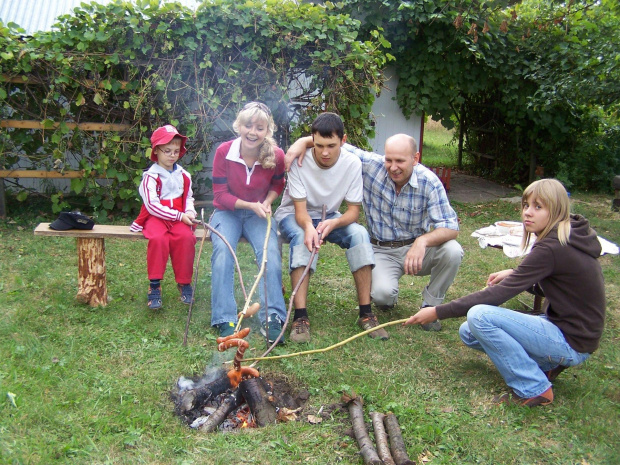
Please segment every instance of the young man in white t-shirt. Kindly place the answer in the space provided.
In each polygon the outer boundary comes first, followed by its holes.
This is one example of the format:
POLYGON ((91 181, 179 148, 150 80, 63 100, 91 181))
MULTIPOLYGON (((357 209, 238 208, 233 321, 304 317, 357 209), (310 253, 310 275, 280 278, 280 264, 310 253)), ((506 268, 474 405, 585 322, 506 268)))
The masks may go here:
MULTIPOLYGON (((289 266, 292 288, 296 287, 310 259, 313 248, 319 248, 322 242, 326 240, 346 249, 346 256, 355 281, 359 305, 359 316, 357 323, 364 331, 380 325, 371 310, 370 288, 374 257, 367 230, 357 223, 361 209, 363 190, 361 162, 357 156, 340 150, 346 139, 342 120, 337 114, 326 112, 316 118, 311 128, 314 147, 307 151, 306 163, 301 167, 294 164, 291 168, 281 204, 273 216, 279 222, 279 229, 284 239, 290 243, 290 253, 289 266), (344 199, 347 205, 346 211, 341 215, 339 208, 344 199), (321 222, 323 205, 326 209, 326 220, 321 222)), ((307 274, 294 297, 295 313, 290 336, 292 342, 306 342, 310 341, 309 319, 307 309, 307 295, 310 275, 307 274)), ((388 339, 388 334, 383 328, 369 334, 372 338, 388 339)), ((309 270, 314 273, 317 259, 316 255, 309 270)))

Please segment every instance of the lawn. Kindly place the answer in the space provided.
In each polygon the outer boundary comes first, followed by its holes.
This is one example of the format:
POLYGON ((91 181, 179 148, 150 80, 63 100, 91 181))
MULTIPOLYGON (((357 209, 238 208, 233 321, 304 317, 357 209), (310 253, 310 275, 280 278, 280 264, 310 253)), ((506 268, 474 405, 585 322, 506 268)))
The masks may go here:
MULTIPOLYGON (((68 238, 33 237, 35 224, 53 219, 32 205, 24 205, 10 218, 0 223, 0 464, 86 463, 91 464, 277 464, 362 464, 356 443, 346 432, 351 428, 347 412, 337 408, 342 392, 354 391, 363 397, 366 420, 371 410, 396 413, 410 457, 420 464, 620 464, 620 288, 620 256, 603 256, 600 261, 605 274, 608 305, 606 326, 600 349, 582 366, 563 372, 554 385, 556 400, 548 407, 531 409, 493 405, 489 400, 506 388, 486 356, 463 347, 456 332, 463 319, 446 320, 440 333, 427 333, 418 328, 389 327, 390 340, 377 341, 364 337, 326 353, 259 363, 263 377, 277 376, 311 393, 299 421, 230 433, 202 433, 186 427, 174 413, 170 394, 179 376, 191 376, 232 357, 215 352, 215 333, 210 328, 210 244, 205 245, 200 264, 199 281, 187 347, 181 346, 188 308, 180 302, 169 270, 164 285, 164 310, 154 313, 146 309, 145 241, 106 240, 109 306, 94 309, 76 303, 77 277, 75 241, 68 238), (322 409, 322 423, 310 424, 306 417, 322 409)), ((325 347, 357 333, 354 286, 342 250, 330 245, 321 248, 318 269, 312 279, 308 303, 314 339, 307 347, 288 344, 274 352, 280 354, 325 347)), ((465 251, 464 261, 447 300, 481 288, 490 272, 517 264, 497 249, 480 249, 471 232, 498 219, 518 219, 518 207, 505 201, 482 204, 455 204, 463 228, 459 239, 465 251)), ((574 210, 589 217, 600 234, 620 244, 620 214, 611 211, 611 197, 572 193, 574 210)), ((381 323, 405 318, 418 308, 427 278, 403 277, 399 305, 391 312, 378 314, 381 323)), ((247 288, 255 273, 246 244, 239 250, 247 288)), ((246 357, 260 354, 265 346, 253 332, 246 357)), ((532 301, 524 295, 506 305, 520 308, 532 301)), ((130 224, 130 219, 115 218, 117 224, 130 224)))
POLYGON ((445 167, 456 168, 458 164, 458 149, 457 145, 458 141, 454 136, 454 130, 447 130, 438 122, 429 119, 424 125, 422 163, 427 166, 434 167, 443 166, 445 167))

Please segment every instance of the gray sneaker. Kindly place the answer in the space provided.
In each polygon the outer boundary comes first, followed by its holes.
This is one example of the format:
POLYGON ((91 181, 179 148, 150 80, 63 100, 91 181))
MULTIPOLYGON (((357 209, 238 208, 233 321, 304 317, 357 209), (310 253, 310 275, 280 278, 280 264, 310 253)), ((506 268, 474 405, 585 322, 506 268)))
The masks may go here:
MULTIPOLYGON (((362 317, 358 317, 357 324, 362 330, 367 331, 380 325, 376 317, 372 312, 362 317)), ((368 334, 368 336, 374 339, 388 340, 389 336, 387 332, 384 328, 381 328, 368 334)))
POLYGON ((309 319, 305 317, 300 317, 302 318, 295 319, 292 324, 290 334, 290 340, 296 343, 306 343, 310 341, 309 319))
POLYGON ((432 322, 427 324, 421 324, 422 329, 426 331, 433 331, 437 332, 441 330, 441 322, 438 320, 436 320, 432 322))

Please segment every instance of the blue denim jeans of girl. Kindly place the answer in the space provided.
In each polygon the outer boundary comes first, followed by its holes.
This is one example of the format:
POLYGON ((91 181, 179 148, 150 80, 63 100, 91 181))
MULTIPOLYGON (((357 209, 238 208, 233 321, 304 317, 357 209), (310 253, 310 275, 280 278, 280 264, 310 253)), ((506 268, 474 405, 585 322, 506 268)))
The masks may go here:
POLYGON ((587 359, 591 354, 577 352, 568 344, 559 328, 543 315, 530 315, 499 307, 488 305, 476 305, 469 310, 466 322, 461 325, 459 334, 464 344, 474 349, 485 352, 494 364, 507 384, 521 398, 532 398, 544 393, 551 385, 544 373, 560 365, 569 366, 578 365, 587 359))
MULTIPOLYGON (((349 265, 350 271, 354 272, 367 265, 374 267, 374 255, 367 230, 358 223, 352 223, 347 226, 332 230, 325 240, 336 244, 342 248, 346 249, 346 255, 349 265)), ((283 238, 290 243, 289 264, 289 271, 301 267, 307 266, 311 253, 304 243, 305 232, 296 222, 295 215, 291 214, 280 220, 279 227, 283 238)), ((340 216, 339 211, 326 215, 326 220, 340 216)), ((310 271, 315 272, 318 257, 315 255, 310 271)), ((321 222, 318 218, 311 221, 315 227, 321 222)))
MULTIPOLYGON (((211 304, 211 325, 216 325, 228 322, 236 323, 238 310, 235 299, 234 288, 239 279, 234 277, 236 269, 233 256, 226 245, 218 235, 212 233, 213 252, 211 258, 212 277, 211 304)), ((250 210, 238 210, 230 211, 216 209, 209 224, 225 237, 235 251, 241 237, 245 237, 253 249, 259 268, 263 259, 263 250, 267 226, 267 220, 260 217, 250 210)), ((268 315, 274 314, 283 322, 286 318, 286 309, 282 292, 282 273, 281 254, 278 245, 276 220, 272 220, 267 252, 266 272, 258 285, 261 307, 259 318, 261 322, 265 322, 265 292, 264 279, 267 283, 268 315)), ((244 284, 248 293, 254 281, 248 283, 246 278, 244 284)))

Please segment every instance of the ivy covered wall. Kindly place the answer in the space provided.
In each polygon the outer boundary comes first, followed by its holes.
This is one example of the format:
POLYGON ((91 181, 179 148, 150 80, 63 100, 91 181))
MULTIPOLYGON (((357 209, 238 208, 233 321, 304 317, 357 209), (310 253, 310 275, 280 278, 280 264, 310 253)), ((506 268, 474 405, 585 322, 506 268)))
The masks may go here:
MULTIPOLYGON (((365 42, 357 39, 360 22, 318 6, 273 0, 259 1, 208 0, 195 12, 177 3, 160 6, 158 1, 139 1, 134 4, 118 0, 110 5, 86 4, 60 19, 55 30, 24 38, 12 25, 0 25, 0 119, 14 121, 0 128, 0 169, 10 169, 25 159, 31 168, 48 170, 81 169, 85 175, 71 180, 71 192, 88 196, 94 214, 105 215, 114 208, 132 212, 138 205, 136 187, 150 156, 149 136, 154 128, 171 122, 189 136, 188 153, 182 164, 195 174, 201 170, 213 145, 230 136, 230 122, 246 101, 261 100, 270 106, 278 127, 278 142, 284 147, 299 134, 305 133, 316 114, 327 109, 342 114, 350 140, 364 147, 373 133, 371 111, 374 95, 382 87, 382 69, 390 56, 384 52, 390 45, 378 31, 372 31, 365 42)), ((57 211, 69 206, 63 192, 49 192, 57 211)), ((18 197, 28 198, 26 189, 18 197)))

